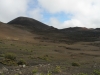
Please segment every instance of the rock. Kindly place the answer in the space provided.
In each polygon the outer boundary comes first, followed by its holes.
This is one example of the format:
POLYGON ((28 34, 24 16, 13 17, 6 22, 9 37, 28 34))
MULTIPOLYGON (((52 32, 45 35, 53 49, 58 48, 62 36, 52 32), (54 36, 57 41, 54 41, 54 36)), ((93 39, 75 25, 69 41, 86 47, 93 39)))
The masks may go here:
POLYGON ((19 65, 19 67, 22 67, 22 65, 19 65))
POLYGON ((22 75, 22 72, 20 71, 17 73, 20 75, 22 75))
POLYGON ((25 64, 21 66, 24 68, 27 66, 25 64))
POLYGON ((41 75, 41 73, 37 73, 34 75, 41 75))
POLYGON ((19 67, 24 68, 26 67, 25 63, 24 65, 19 65, 19 67))
POLYGON ((8 71, 9 70, 5 67, 1 67, 3 68, 0 68, 0 74, 4 74, 3 73, 8 71))
POLYGON ((16 71, 19 71, 21 69, 16 69, 16 71))
POLYGON ((2 70, 5 72, 9 70, 5 67, 2 67, 2 70))
POLYGON ((4 71, 0 70, 0 74, 4 73, 2 72, 4 71))

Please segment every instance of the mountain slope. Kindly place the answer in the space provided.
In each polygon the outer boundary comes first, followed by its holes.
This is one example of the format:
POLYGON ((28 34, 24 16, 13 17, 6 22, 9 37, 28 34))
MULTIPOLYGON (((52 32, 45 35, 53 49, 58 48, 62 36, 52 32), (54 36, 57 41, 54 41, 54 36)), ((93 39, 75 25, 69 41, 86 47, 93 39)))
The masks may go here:
POLYGON ((20 17, 16 18, 13 20, 9 22, 8 21, 9 26, 17 27, 21 29, 21 30, 25 30, 26 32, 26 30, 33 34, 36 34, 40 36, 35 38, 38 38, 43 41, 43 40, 57 42, 65 42, 63 43, 73 42, 86 41, 84 42, 89 41, 96 41, 100 40, 100 30, 99 28, 95 29, 90 29, 82 27, 72 27, 63 29, 59 29, 49 26, 38 21, 31 18, 24 17, 20 17))
POLYGON ((19 41, 17 40, 22 41, 34 41, 33 37, 35 36, 35 35, 25 30, 20 29, 6 24, 5 23, 1 23, 0 21, 0 39, 14 40, 15 40, 19 41))

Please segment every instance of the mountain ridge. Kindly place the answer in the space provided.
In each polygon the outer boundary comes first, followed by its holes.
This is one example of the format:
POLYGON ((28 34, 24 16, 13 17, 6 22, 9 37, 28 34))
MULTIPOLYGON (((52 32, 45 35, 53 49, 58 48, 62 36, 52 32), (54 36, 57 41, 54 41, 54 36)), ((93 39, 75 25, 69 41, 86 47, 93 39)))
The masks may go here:
POLYGON ((30 28, 32 28, 32 27, 36 29, 45 30, 51 29, 52 30, 80 30, 78 31, 82 30, 80 31, 84 30, 82 31, 93 30, 100 30, 100 28, 93 28, 79 27, 72 27, 59 29, 52 26, 47 25, 39 21, 32 18, 26 17, 21 17, 23 16, 19 17, 18 17, 12 20, 7 23, 8 24, 13 25, 11 24, 21 25, 25 27, 26 26, 30 28))
MULTIPOLYGON (((16 28, 16 27, 20 29, 21 30, 27 31, 28 32, 32 34, 33 36, 34 34, 39 36, 34 38, 40 40, 45 41, 43 40, 49 41, 64 42, 66 43, 70 41, 72 42, 87 41, 95 41, 100 40, 100 28, 92 29, 93 28, 89 29, 84 27, 71 27, 62 29, 58 29, 51 26, 49 26, 34 19, 26 17, 20 17, 16 18, 7 23, 8 26, 11 26, 16 28)), ((21 35, 20 32, 19 34, 21 35)), ((13 34, 15 34, 14 32, 13 34)))

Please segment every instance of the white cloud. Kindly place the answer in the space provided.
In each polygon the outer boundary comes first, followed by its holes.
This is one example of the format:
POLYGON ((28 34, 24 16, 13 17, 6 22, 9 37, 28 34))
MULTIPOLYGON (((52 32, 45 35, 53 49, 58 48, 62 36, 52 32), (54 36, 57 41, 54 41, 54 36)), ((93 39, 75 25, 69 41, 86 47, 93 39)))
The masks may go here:
POLYGON ((59 20, 57 18, 53 17, 51 18, 50 19, 50 20, 48 24, 55 27, 60 29, 70 27, 77 27, 75 26, 83 27, 82 23, 78 20, 77 19, 73 19, 62 22, 64 23, 59 22, 59 20))
POLYGON ((49 25, 54 27, 59 28, 61 27, 61 23, 54 17, 50 18, 50 20, 48 24, 49 25))
POLYGON ((11 20, 16 17, 21 16, 25 16, 26 14, 26 13, 28 6, 28 2, 31 0, 0 0, 0 21, 7 22, 10 20, 11 20))
MULTIPOLYGON (((62 23, 61 23, 60 27, 61 25, 61 28, 65 27, 74 26, 81 26, 90 28, 92 27, 97 28, 95 27, 100 27, 100 17, 99 13, 100 15, 100 9, 99 11, 100 7, 100 0, 38 0, 39 3, 42 7, 43 8, 53 14, 55 14, 59 12, 63 12, 67 14, 69 13, 73 15, 70 20, 67 20, 62 23)), ((59 28, 59 23, 58 26, 59 28)), ((52 23, 54 23, 53 21, 52 23)), ((55 21, 56 23, 56 20, 55 21)))
MULTIPOLYGON (((68 14, 72 14, 71 18, 68 20, 66 20, 62 22, 57 19, 57 17, 52 16, 50 19, 50 20, 48 24, 58 28, 62 28, 69 27, 78 26, 91 28, 92 27, 97 28, 95 27, 100 27, 100 0, 36 0, 38 1, 34 0, 0 0, 0 21, 5 22, 7 22, 19 16, 28 16, 32 18, 36 19, 40 21, 44 21, 46 17, 47 18, 49 19, 48 15, 46 14, 48 16, 43 16, 44 14, 43 15, 44 10, 49 13, 54 14, 60 14, 58 13, 62 12, 68 15, 68 14)), ((47 21, 46 23, 49 21, 45 20, 47 21)))
POLYGON ((22 16, 30 17, 35 19, 40 20, 43 18, 42 12, 42 8, 41 10, 39 6, 38 7, 38 2, 37 4, 35 0, 0 0, 0 21, 5 22, 5 23, 8 22, 13 19, 17 17, 22 16))
POLYGON ((43 18, 42 11, 40 8, 36 8, 34 9, 29 12, 29 16, 32 18, 36 19, 37 20, 41 20, 43 18))

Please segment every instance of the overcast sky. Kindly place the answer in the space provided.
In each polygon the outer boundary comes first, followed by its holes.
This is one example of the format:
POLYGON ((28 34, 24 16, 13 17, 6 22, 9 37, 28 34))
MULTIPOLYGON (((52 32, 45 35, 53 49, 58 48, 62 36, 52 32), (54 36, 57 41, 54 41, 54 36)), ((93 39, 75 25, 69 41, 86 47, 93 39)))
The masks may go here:
POLYGON ((38 20, 42 22, 51 26, 53 26, 60 29, 63 28, 72 27, 76 27, 76 26, 80 27, 95 28, 100 27, 100 0, 0 0, 0 21, 4 22, 6 23, 15 18, 21 16, 30 17, 38 20))

